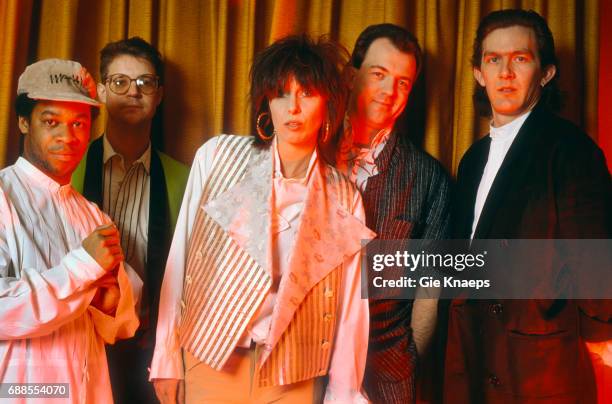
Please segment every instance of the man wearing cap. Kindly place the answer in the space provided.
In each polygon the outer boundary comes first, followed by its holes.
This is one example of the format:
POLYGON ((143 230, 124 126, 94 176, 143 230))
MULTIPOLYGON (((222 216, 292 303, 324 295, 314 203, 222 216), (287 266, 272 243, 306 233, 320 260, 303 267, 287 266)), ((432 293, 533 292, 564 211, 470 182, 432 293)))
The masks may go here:
POLYGON ((139 305, 140 326, 134 338, 120 342, 107 350, 114 400, 120 403, 155 402, 156 398, 152 385, 148 381, 148 367, 152 358, 157 317, 158 299, 169 246, 189 171, 187 167, 152 147, 151 136, 152 122, 164 91, 161 85, 163 65, 159 51, 138 36, 107 44, 101 51, 100 68, 101 81, 98 85, 99 98, 105 105, 108 116, 105 134, 92 142, 85 157, 73 176, 73 184, 87 199, 98 204, 116 223, 121 233, 121 243, 128 263, 139 275, 144 283, 142 300, 139 305))
POLYGON ((92 114, 98 106, 94 80, 78 62, 55 59, 48 59, 29 65, 19 79, 16 104, 19 128, 24 137, 24 152, 15 164, 0 171, 0 329, 0 398, 23 402, 25 397, 64 397, 62 402, 112 402, 104 345, 133 335, 138 325, 134 307, 135 295, 140 287, 137 276, 123 264, 123 253, 119 243, 119 233, 108 217, 74 190, 70 184, 71 175, 84 154, 89 140, 92 114), (20 388, 17 383, 35 383, 29 391, 20 388))

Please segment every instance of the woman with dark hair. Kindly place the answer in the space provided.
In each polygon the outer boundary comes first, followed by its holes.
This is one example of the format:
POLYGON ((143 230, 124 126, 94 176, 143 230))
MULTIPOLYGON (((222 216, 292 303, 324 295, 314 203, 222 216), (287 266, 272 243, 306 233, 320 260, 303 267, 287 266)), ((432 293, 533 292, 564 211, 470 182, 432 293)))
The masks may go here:
POLYGON ((151 378, 162 403, 184 399, 188 402, 287 403, 321 402, 324 393, 325 402, 366 402, 360 391, 366 357, 368 334, 368 302, 360 297, 360 260, 361 240, 373 238, 374 234, 365 226, 361 197, 352 184, 324 161, 321 150, 340 126, 344 112, 347 90, 341 74, 347 52, 325 38, 315 42, 306 36, 292 36, 275 42, 256 56, 251 71, 251 95, 257 134, 252 137, 221 135, 210 140, 198 150, 190 175, 168 260, 161 293, 156 347, 151 368, 151 378), (327 387, 323 393, 324 376, 328 376, 327 387))

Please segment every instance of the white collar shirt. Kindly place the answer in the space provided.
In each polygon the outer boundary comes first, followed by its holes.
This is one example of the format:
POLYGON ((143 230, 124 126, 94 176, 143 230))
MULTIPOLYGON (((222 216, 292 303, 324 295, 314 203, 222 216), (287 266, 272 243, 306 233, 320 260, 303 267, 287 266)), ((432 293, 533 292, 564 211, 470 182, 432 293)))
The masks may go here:
POLYGON ((520 129, 531 112, 531 110, 505 125, 495 128, 491 122, 490 129, 490 134, 491 140, 488 158, 478 189, 476 199, 474 210, 474 217, 470 239, 474 237, 478 222, 490 190, 497 174, 504 160, 507 153, 520 129))

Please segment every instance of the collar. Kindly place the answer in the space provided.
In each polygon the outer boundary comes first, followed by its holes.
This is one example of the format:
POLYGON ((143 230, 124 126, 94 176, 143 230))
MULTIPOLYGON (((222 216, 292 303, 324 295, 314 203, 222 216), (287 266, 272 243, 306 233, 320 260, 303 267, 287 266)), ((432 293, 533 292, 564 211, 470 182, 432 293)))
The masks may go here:
POLYGON ((311 156, 307 169, 306 175, 301 178, 286 178, 282 173, 281 160, 279 155, 277 142, 277 138, 275 137, 272 147, 273 151, 274 169, 274 179, 281 179, 290 182, 298 182, 303 184, 307 183, 310 177, 313 170, 313 167, 317 160, 318 156, 316 146, 311 156))
MULTIPOLYGON (((123 164, 124 161, 123 156, 116 152, 108 140, 105 134, 101 137, 103 137, 103 162, 105 165, 108 161, 116 156, 118 156, 123 164)), ((134 161, 133 165, 140 163, 142 163, 147 173, 150 174, 151 160, 151 143, 150 141, 146 149, 143 153, 138 159, 134 161)), ((128 168, 124 167, 127 171, 128 168)))
POLYGON ((531 110, 530 110, 512 121, 502 126, 498 127, 494 127, 492 120, 490 123, 490 136, 493 142, 497 141, 514 140, 520 129, 525 121, 531 113, 531 110))
POLYGON ((18 170, 25 174, 33 183, 43 188, 47 189, 51 192, 56 192, 61 191, 73 189, 72 188, 71 184, 61 185, 42 171, 39 169, 26 159, 22 157, 19 157, 15 164, 18 170))
POLYGON ((344 127, 342 139, 339 146, 338 154, 340 159, 345 162, 349 162, 354 160, 359 157, 362 153, 361 151, 367 151, 375 149, 381 144, 386 143, 391 135, 392 131, 392 127, 380 129, 372 140, 369 146, 366 147, 354 145, 354 132, 348 115, 345 115, 344 122, 344 127))

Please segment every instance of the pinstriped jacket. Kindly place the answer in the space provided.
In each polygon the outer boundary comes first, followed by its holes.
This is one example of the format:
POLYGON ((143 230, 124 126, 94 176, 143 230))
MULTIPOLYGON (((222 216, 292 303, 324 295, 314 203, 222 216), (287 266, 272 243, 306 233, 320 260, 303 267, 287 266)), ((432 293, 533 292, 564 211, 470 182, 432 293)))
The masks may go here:
MULTIPOLYGON (((271 154, 269 150, 253 147, 252 138, 222 135, 218 140, 214 161, 203 190, 189 243, 183 290, 183 306, 178 337, 182 346, 203 362, 216 369, 221 369, 235 348, 272 284, 268 266, 270 252, 271 154)), ((353 185, 333 168, 320 163, 315 166, 309 183, 300 225, 290 260, 289 271, 281 279, 267 343, 259 360, 260 380, 261 385, 284 385, 326 374, 340 324, 339 302, 344 292, 340 287, 343 276, 360 276, 354 269, 352 274, 345 274, 346 265, 361 249, 361 239, 371 239, 374 235, 355 215, 355 200, 359 198, 353 185), (331 322, 328 314, 333 313, 331 322)), ((164 355, 155 353, 152 368, 152 377, 167 377, 156 370, 164 355)), ((165 344, 159 340, 160 331, 158 326, 158 345, 165 344)))
MULTIPOLYGON (((363 197, 367 226, 375 231, 380 239, 394 240, 403 239, 443 239, 449 237, 450 225, 450 182, 442 166, 433 158, 417 148, 402 134, 394 132, 375 161, 379 172, 368 179, 363 197)), ((402 300, 370 300, 370 335, 364 387, 373 403, 409 403, 415 401, 416 362, 417 358, 410 325, 412 301, 402 300)))

